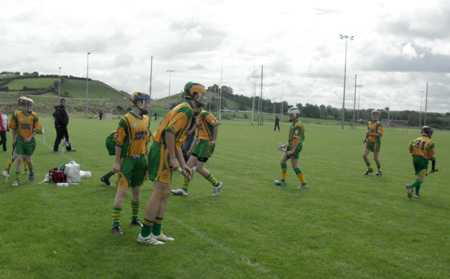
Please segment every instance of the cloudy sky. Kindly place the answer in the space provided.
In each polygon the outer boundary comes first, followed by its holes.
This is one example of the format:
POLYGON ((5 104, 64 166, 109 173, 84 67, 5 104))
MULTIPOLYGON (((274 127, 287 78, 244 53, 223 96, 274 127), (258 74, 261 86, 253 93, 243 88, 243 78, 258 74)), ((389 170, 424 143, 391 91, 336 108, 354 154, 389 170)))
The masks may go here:
POLYGON ((62 75, 86 76, 87 56, 89 51, 89 77, 130 93, 134 91, 149 91, 151 57, 153 57, 152 96, 157 99, 169 95, 169 74, 171 94, 180 92, 187 81, 196 81, 205 85, 222 84, 233 88, 235 94, 253 96, 255 79, 257 83, 256 95, 261 95, 261 66, 263 66, 263 98, 277 102, 321 104, 342 108, 346 40, 338 35, 354 36, 354 40, 347 39, 346 108, 353 108, 356 74, 358 87, 357 94, 361 108, 380 108, 389 107, 393 110, 418 110, 424 101, 428 81, 428 111, 450 112, 450 3, 446 0, 365 0, 320 0, 310 1, 288 0, 228 0, 108 1, 2 0, 0 18, 0 71, 38 72, 42 74, 57 74, 60 66, 62 75), (171 75, 167 70, 175 70, 171 75))

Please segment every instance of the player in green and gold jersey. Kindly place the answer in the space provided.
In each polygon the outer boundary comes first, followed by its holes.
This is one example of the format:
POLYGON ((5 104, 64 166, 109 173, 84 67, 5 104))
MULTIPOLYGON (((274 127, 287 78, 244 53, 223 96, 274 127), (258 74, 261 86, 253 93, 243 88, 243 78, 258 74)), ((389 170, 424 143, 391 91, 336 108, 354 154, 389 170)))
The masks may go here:
POLYGON ((191 170, 185 163, 182 152, 181 147, 186 137, 186 131, 189 129, 193 114, 198 112, 204 104, 204 97, 205 87, 199 83, 189 82, 184 86, 184 93, 185 101, 177 106, 168 113, 152 137, 153 143, 150 149, 148 165, 149 175, 149 179, 153 181, 154 188, 150 198, 147 204, 145 217, 141 231, 136 240, 140 243, 144 243, 154 245, 162 244, 166 241, 173 241, 174 239, 163 234, 161 228, 166 206, 171 192, 171 188, 172 172, 178 170, 179 166, 184 170, 184 176, 187 178, 191 177, 191 170))
POLYGON ((365 137, 362 143, 365 143, 365 147, 362 156, 367 166, 367 169, 364 175, 369 175, 367 174, 374 172, 370 164, 368 157, 369 152, 372 151, 374 154, 374 160, 377 165, 377 171, 376 176, 382 176, 381 165, 379 158, 379 154, 381 146, 381 142, 383 134, 383 128, 379 120, 378 121, 379 113, 377 110, 372 110, 372 121, 369 121, 367 125, 367 132, 365 137))
MULTIPOLYGON (((194 169, 210 182, 213 187, 213 196, 218 196, 223 185, 223 183, 217 180, 204 166, 208 160, 214 153, 220 122, 210 113, 203 109, 202 108, 197 117, 197 136, 188 153, 190 157, 187 163, 188 167, 194 169)), ((190 181, 188 178, 185 178, 182 188, 171 191, 173 194, 183 196, 188 196, 188 189, 190 181)))
POLYGON ((433 173, 438 170, 435 167, 436 163, 436 159, 435 146, 431 139, 433 133, 433 129, 425 125, 422 129, 422 136, 410 142, 409 147, 409 151, 412 155, 413 159, 413 164, 415 172, 417 176, 416 180, 413 183, 406 186, 408 199, 412 197, 413 190, 415 189, 415 193, 414 198, 420 198, 419 192, 427 174, 428 164, 429 160, 433 161, 432 162, 432 168, 430 172, 433 173))
POLYGON ((148 144, 151 134, 149 117, 147 115, 150 102, 150 95, 143 92, 134 92, 130 99, 133 105, 133 109, 123 116, 119 123, 118 127, 113 135, 113 139, 116 144, 115 149, 115 162, 112 172, 118 173, 117 186, 118 186, 114 202, 113 213, 113 222, 112 233, 116 234, 123 235, 120 225, 120 221, 122 206, 129 187, 131 187, 131 194, 132 192, 131 203, 132 213, 131 224, 142 227, 142 223, 138 217, 141 194, 141 188, 147 177, 147 168, 148 144))
POLYGON ((41 123, 36 113, 32 111, 34 102, 31 98, 22 97, 21 104, 21 108, 15 111, 10 121, 10 127, 12 130, 13 146, 15 146, 15 153, 17 154, 16 165, 15 179, 12 185, 17 187, 20 183, 19 174, 20 176, 22 161, 24 160, 27 162, 29 170, 28 182, 33 182, 35 174, 34 171, 34 165, 31 156, 33 155, 36 145, 34 135, 42 133, 41 123))
POLYGON ((288 110, 289 120, 292 123, 289 132, 289 138, 287 144, 280 144, 278 147, 279 151, 285 151, 280 160, 281 166, 281 180, 274 180, 274 183, 279 186, 285 186, 286 184, 287 160, 291 159, 292 167, 296 174, 301 184, 297 189, 308 189, 309 187, 305 179, 303 172, 299 166, 299 156, 303 146, 303 142, 305 138, 305 131, 302 123, 299 119, 300 115, 300 111, 297 107, 293 107, 288 110))

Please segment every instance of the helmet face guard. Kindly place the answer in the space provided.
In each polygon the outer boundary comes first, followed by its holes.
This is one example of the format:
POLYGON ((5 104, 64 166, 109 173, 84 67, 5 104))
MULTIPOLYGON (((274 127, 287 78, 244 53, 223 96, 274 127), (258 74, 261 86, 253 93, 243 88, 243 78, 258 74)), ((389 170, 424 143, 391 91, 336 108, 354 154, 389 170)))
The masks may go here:
POLYGON ((144 107, 150 104, 150 95, 144 92, 134 92, 131 97, 130 100, 133 104, 134 105, 139 108, 142 114, 147 114, 148 112, 148 110, 144 109, 144 107), (138 104, 140 101, 142 105, 140 107, 138 104))
POLYGON ((292 121, 291 119, 288 121, 292 122, 300 116, 300 112, 299 108, 295 107, 293 107, 288 109, 288 115, 293 115, 294 117, 294 118, 292 121))
POLYGON ((19 98, 20 105, 25 112, 31 113, 33 108, 34 102, 33 100, 29 98, 24 97, 20 99, 19 98))
POLYGON ((422 131, 421 131, 423 136, 429 136, 427 137, 431 138, 434 132, 432 128, 428 126, 424 126, 422 127, 422 131))

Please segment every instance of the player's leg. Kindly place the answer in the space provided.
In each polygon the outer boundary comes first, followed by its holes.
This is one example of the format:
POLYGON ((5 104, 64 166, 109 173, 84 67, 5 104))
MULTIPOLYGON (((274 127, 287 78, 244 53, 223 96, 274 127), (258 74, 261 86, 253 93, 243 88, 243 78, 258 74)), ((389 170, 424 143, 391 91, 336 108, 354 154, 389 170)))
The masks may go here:
POLYGON ((303 173, 299 166, 299 163, 300 153, 302 149, 302 144, 299 144, 293 155, 292 154, 291 163, 292 167, 296 174, 301 184, 298 188, 299 189, 309 189, 309 187, 307 183, 303 173))
MULTIPOLYGON (((156 217, 163 218, 168 198, 170 195, 171 189, 170 185, 172 178, 172 172, 170 169, 168 164, 169 160, 169 155, 166 146, 158 143, 154 142, 150 148, 150 152, 148 158, 148 173, 149 179, 153 181, 154 187, 151 195, 147 203, 143 225, 141 232, 138 236, 137 241, 141 243, 156 245, 164 244, 164 242, 160 241, 151 234, 155 223, 156 217)), ((161 234, 159 238, 163 238, 161 234)))
POLYGON ((28 167, 29 173, 28 182, 33 182, 34 180, 35 173, 34 170, 34 164, 32 160, 31 155, 24 155, 23 158, 24 165, 25 167, 25 163, 28 167))
POLYGON ((274 183, 279 186, 284 186, 286 185, 285 180, 286 182, 287 164, 288 157, 286 153, 284 152, 280 159, 281 171, 281 179, 279 180, 274 180, 274 183))
POLYGON ((364 175, 368 175, 369 173, 373 172, 373 168, 372 170, 370 163, 368 156, 368 155, 370 151, 369 147, 370 143, 366 143, 366 145, 363 151, 362 157, 363 157, 365 164, 366 162, 367 169, 364 175))
MULTIPOLYGON (((190 180, 186 178, 184 178, 184 181, 182 187, 178 189, 171 190, 172 194, 177 195, 183 196, 187 196, 188 194, 188 190, 190 182, 190 180)), ((192 168, 195 166, 196 166, 198 160, 197 156, 193 154, 193 155, 190 156, 188 162, 187 160, 187 165, 193 172, 192 168)))
POLYGON ((147 164, 145 155, 140 157, 132 159, 133 163, 133 168, 131 180, 132 193, 131 204, 132 213, 131 224, 137 226, 142 227, 143 225, 141 221, 138 217, 141 197, 141 187, 145 182, 147 178, 147 164))
POLYGON ((113 220, 112 233, 120 235, 123 235, 123 231, 121 229, 120 225, 121 213, 124 200, 127 193, 128 185, 128 183, 124 177, 120 172, 119 176, 119 180, 122 179, 122 183, 120 184, 119 182, 114 201, 113 210, 113 220))
POLYGON ((223 187, 223 183, 217 180, 211 172, 204 167, 208 159, 209 158, 199 158, 196 169, 198 173, 202 175, 213 187, 213 194, 214 196, 218 196, 222 187, 223 187))
POLYGON ((382 176, 381 165, 379 158, 379 152, 375 151, 377 152, 374 152, 374 160, 377 166, 377 171, 376 176, 382 176))

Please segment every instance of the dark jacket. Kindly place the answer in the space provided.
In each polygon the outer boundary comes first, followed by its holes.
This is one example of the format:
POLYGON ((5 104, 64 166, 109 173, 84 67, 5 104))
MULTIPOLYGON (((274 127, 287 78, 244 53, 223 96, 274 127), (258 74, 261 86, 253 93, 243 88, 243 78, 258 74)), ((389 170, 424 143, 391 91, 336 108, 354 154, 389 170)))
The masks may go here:
POLYGON ((56 127, 61 126, 67 126, 69 122, 69 118, 64 106, 60 105, 56 106, 55 107, 55 111, 53 114, 53 116, 55 120, 55 125, 56 127))

